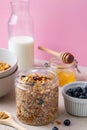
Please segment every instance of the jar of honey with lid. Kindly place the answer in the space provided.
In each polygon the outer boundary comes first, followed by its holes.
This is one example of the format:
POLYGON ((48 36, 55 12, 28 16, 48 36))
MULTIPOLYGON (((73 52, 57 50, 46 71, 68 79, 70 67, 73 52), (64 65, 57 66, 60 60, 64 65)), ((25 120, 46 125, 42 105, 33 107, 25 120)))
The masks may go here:
POLYGON ((66 64, 60 61, 59 60, 57 57, 54 57, 50 59, 49 63, 51 68, 55 70, 53 71, 56 71, 58 76, 59 84, 60 88, 61 87, 68 83, 76 81, 76 61, 74 61, 74 62, 70 64, 66 64))

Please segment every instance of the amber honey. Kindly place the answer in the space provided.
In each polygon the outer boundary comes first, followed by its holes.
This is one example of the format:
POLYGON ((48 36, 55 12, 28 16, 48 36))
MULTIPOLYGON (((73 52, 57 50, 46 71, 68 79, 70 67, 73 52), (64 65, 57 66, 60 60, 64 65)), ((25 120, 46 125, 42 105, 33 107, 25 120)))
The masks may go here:
POLYGON ((63 85, 67 84, 71 82, 74 82, 76 79, 76 74, 75 70, 76 72, 75 67, 75 62, 74 62, 70 64, 66 64, 62 63, 56 58, 52 58, 50 61, 50 66, 55 70, 53 71, 57 72, 59 84, 60 87, 65 86, 63 85))
POLYGON ((59 86, 62 86, 68 83, 72 82, 76 80, 75 72, 70 71, 66 70, 68 71, 58 71, 58 74, 59 86))

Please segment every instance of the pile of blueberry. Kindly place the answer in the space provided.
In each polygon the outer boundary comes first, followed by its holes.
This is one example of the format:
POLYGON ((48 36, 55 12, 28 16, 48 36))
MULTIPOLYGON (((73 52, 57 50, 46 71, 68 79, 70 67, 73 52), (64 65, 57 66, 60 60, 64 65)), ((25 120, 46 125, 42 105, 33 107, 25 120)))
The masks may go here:
POLYGON ((83 99, 87 99, 87 85, 83 87, 78 86, 78 87, 68 89, 66 92, 66 94, 72 97, 83 99))

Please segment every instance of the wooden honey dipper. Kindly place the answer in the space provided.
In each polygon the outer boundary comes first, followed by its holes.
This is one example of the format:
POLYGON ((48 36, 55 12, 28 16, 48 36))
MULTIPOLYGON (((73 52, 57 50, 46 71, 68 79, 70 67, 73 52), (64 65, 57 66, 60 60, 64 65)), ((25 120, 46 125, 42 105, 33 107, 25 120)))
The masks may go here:
POLYGON ((62 53, 56 52, 54 51, 47 48, 46 48, 39 46, 38 45, 38 49, 42 50, 43 51, 58 57, 59 59, 63 61, 63 62, 68 64, 73 62, 74 61, 74 57, 71 53, 67 52, 60 52, 62 53))

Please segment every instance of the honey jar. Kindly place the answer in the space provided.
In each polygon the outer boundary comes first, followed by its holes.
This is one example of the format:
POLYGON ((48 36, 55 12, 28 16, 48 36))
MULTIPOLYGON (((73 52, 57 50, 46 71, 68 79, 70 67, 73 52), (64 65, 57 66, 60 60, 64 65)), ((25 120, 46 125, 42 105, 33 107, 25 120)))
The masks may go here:
POLYGON ((76 61, 74 61, 74 62, 70 64, 66 64, 59 61, 58 58, 54 57, 55 58, 52 58, 49 62, 51 68, 55 70, 54 71, 58 72, 57 73, 59 82, 59 86, 61 87, 68 83, 76 81, 76 68, 75 70, 76 65, 76 61))

